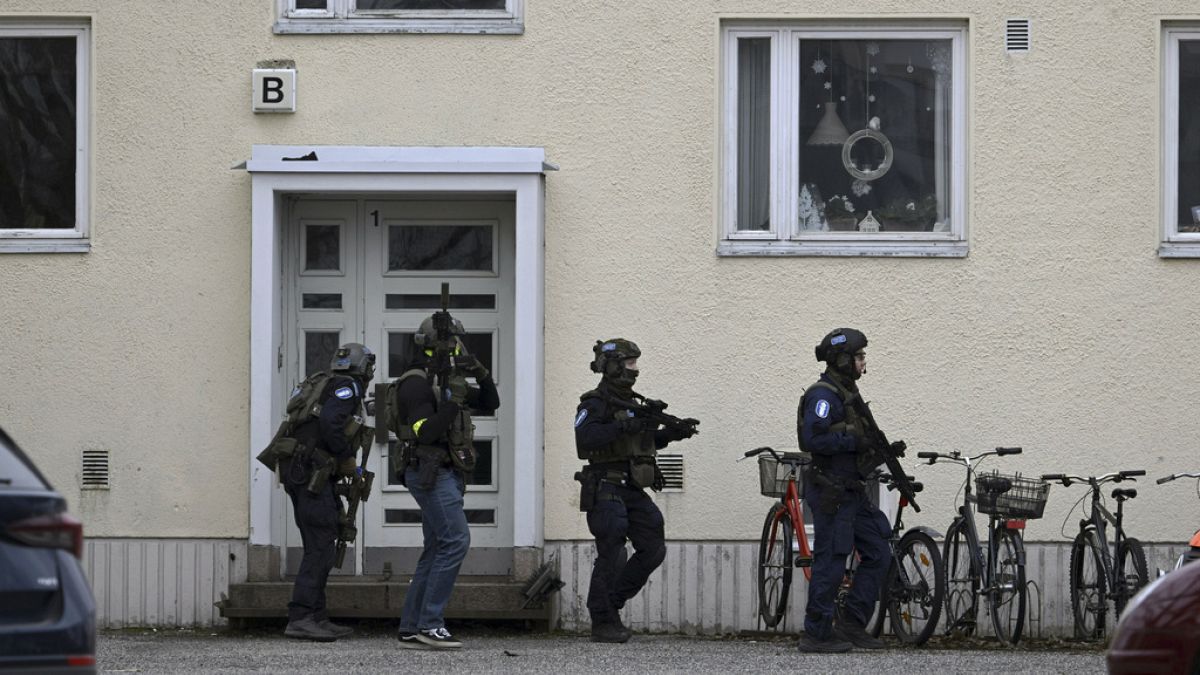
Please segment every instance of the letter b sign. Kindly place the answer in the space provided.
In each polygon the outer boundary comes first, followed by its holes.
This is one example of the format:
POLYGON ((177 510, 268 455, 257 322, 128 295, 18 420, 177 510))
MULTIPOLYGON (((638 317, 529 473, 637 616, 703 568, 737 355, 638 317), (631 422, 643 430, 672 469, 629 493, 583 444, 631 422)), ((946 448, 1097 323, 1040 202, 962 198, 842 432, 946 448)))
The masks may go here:
POLYGON ((252 107, 253 112, 295 112, 296 71, 292 69, 254 69, 252 73, 253 94, 252 107))

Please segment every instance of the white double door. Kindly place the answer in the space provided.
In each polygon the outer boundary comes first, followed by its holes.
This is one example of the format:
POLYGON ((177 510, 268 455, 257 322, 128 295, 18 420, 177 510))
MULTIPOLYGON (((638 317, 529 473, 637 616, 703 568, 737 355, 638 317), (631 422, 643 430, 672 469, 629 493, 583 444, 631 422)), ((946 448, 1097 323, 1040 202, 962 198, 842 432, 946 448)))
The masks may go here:
MULTIPOLYGON (((466 328, 465 344, 493 374, 503 403, 495 413, 480 411, 473 414, 478 465, 467 481, 465 508, 473 544, 462 572, 469 574, 504 574, 511 571, 513 532, 512 394, 513 334, 513 271, 514 203, 511 199, 451 199, 430 195, 409 197, 296 197, 289 200, 285 273, 288 333, 283 361, 288 385, 326 367, 340 343, 361 342, 377 354, 375 384, 390 382, 406 370, 414 355, 412 336, 424 319, 441 308, 441 283, 449 282, 449 310, 466 328)), ((387 444, 374 444, 369 462, 376 476, 371 498, 360 507, 358 540, 338 574, 412 574, 423 543, 420 509, 409 492, 397 482, 388 465, 396 440, 391 434, 387 444)), ((293 574, 298 567, 301 540, 288 508, 286 569, 293 574)))

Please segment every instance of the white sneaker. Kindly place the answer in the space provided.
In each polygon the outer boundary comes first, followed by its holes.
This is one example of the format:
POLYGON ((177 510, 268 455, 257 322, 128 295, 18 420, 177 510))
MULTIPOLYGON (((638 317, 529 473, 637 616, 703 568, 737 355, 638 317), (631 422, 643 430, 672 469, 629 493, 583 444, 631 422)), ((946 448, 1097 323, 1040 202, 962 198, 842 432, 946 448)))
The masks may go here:
POLYGON ((435 649, 457 649, 462 647, 462 642, 454 639, 446 628, 440 627, 441 628, 427 629, 420 630, 417 635, 417 639, 423 643, 435 649))

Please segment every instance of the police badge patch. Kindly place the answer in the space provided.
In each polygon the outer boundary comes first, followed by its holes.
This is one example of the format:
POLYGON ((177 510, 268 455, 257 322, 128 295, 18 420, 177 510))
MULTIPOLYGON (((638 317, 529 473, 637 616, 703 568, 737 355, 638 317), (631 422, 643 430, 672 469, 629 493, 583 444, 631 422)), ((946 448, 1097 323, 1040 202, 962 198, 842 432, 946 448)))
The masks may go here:
POLYGON ((338 389, 334 392, 334 396, 338 398, 343 400, 351 398, 353 395, 353 390, 349 387, 343 387, 338 389))
POLYGON ((819 400, 815 407, 815 412, 817 416, 823 419, 828 417, 830 407, 828 401, 824 400, 819 400))

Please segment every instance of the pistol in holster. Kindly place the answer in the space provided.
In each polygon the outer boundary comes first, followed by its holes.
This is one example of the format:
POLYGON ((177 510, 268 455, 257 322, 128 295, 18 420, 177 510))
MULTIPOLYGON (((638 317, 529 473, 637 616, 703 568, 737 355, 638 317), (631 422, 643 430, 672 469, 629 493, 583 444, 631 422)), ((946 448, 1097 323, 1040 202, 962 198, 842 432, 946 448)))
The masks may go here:
POLYGON ((331 455, 318 448, 313 448, 309 453, 310 475, 306 488, 311 494, 319 494, 329 482, 331 477, 336 469, 337 463, 331 455))
POLYGON ((604 474, 590 471, 584 470, 574 473, 574 479, 581 483, 580 504, 580 512, 589 512, 596 504, 600 478, 604 474))

